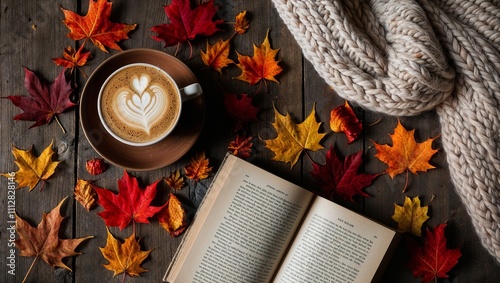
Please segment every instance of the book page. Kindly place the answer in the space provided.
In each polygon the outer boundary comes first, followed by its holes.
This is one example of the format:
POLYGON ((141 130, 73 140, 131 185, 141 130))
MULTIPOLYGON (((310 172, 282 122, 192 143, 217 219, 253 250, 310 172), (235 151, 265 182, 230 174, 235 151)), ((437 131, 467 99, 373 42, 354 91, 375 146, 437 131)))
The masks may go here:
POLYGON ((219 171, 188 232, 173 266, 167 271, 166 282, 199 282, 269 282, 281 260, 313 197, 313 194, 291 183, 273 175, 241 159, 228 155, 224 164, 219 171))
POLYGON ((317 197, 285 259, 279 272, 273 282, 288 283, 317 282, 371 282, 384 256, 396 234, 396 232, 343 207, 321 197, 317 197))

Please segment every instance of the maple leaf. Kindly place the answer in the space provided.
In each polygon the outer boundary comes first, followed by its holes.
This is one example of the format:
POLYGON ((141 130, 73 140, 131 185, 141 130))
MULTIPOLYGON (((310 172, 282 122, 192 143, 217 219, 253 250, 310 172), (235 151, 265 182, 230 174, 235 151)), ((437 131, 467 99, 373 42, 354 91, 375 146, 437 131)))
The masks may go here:
POLYGON ((180 235, 185 230, 187 226, 187 222, 185 210, 183 209, 180 201, 174 194, 170 194, 167 205, 157 216, 160 224, 170 235, 172 237, 176 237, 180 235))
POLYGON ((67 46, 64 50, 63 55, 63 57, 52 59, 53 62, 58 66, 62 66, 65 68, 70 70, 70 73, 72 73, 75 67, 81 67, 85 65, 91 54, 90 52, 84 52, 82 53, 84 44, 77 51, 73 48, 71 46, 67 46))
POLYGON ((257 115, 260 109, 252 105, 253 98, 246 94, 242 94, 238 97, 236 94, 224 93, 224 104, 228 115, 233 121, 233 131, 236 132, 246 127, 249 122, 257 120, 257 115))
POLYGON ((421 237, 421 228, 424 222, 430 218, 427 214, 428 210, 428 206, 420 207, 420 200, 417 196, 412 199, 406 196, 403 206, 399 206, 395 204, 395 210, 392 219, 398 223, 397 229, 403 232, 410 232, 414 235, 421 237))
POLYGON ((63 71, 59 74, 52 84, 49 85, 45 82, 40 80, 35 73, 24 67, 25 75, 24 84, 30 96, 10 96, 4 97, 11 101, 16 106, 22 109, 24 112, 15 116, 13 120, 36 121, 30 128, 37 127, 49 123, 54 117, 57 121, 64 133, 66 132, 55 115, 62 113, 77 104, 70 101, 70 95, 74 90, 69 81, 67 81, 63 71))
MULTIPOLYGON (((415 174, 420 171, 426 172, 429 169, 436 168, 429 163, 430 158, 439 150, 432 149, 432 143, 435 138, 430 138, 421 143, 416 143, 414 136, 414 130, 408 131, 404 128, 398 118, 398 124, 394 131, 394 134, 390 136, 393 142, 393 146, 376 144, 378 143, 372 141, 377 151, 375 155, 377 158, 388 165, 386 172, 392 179, 397 175, 406 171, 415 174)), ((403 191, 404 193, 407 187, 408 177, 407 182, 403 191)))
POLYGON ((321 123, 316 122, 316 113, 314 105, 308 117, 301 124, 295 124, 288 112, 285 117, 279 113, 273 105, 275 114, 275 120, 272 124, 279 135, 274 139, 264 140, 266 147, 275 153, 273 160, 287 163, 289 162, 292 168, 298 160, 301 154, 305 149, 315 151, 325 148, 318 143, 327 134, 323 133, 319 133, 319 128, 321 123))
POLYGON ((411 257, 408 265, 415 277, 423 277, 422 282, 429 282, 436 278, 448 278, 447 274, 457 263, 461 255, 460 249, 447 249, 446 244, 447 240, 444 234, 444 230, 447 225, 445 224, 437 225, 432 232, 428 228, 426 231, 424 246, 420 248, 415 242, 410 242, 409 247, 410 255, 411 257))
POLYGON ((153 27, 150 29, 158 35, 151 37, 155 40, 160 42, 163 41, 165 47, 177 45, 183 42, 193 40, 197 35, 205 36, 209 36, 220 30, 217 25, 222 24, 224 20, 212 20, 217 12, 217 8, 212 0, 203 3, 191 10, 190 0, 172 0, 169 6, 164 6, 165 15, 169 18, 170 22, 169 24, 161 24, 153 27))
POLYGON ((350 106, 346 100, 345 104, 337 107, 332 110, 330 114, 330 127, 333 132, 344 132, 347 138, 349 144, 353 142, 353 141, 357 139, 362 130, 362 123, 358 119, 350 106))
POLYGON ((256 84, 263 79, 279 83, 274 77, 282 72, 282 68, 278 65, 279 61, 274 60, 280 49, 272 49, 269 42, 269 32, 267 32, 266 37, 261 45, 258 47, 254 44, 253 48, 254 54, 252 57, 241 54, 237 52, 239 64, 236 65, 242 70, 242 74, 234 79, 245 81, 252 85, 256 84))
MULTIPOLYGON (((31 191, 36 187, 40 180, 44 181, 54 174, 56 168, 60 161, 52 161, 52 157, 54 153, 52 148, 53 144, 53 140, 49 146, 44 149, 40 156, 35 157, 33 151, 33 146, 28 150, 22 150, 12 145, 12 153, 15 159, 14 162, 20 168, 15 174, 15 179, 18 184, 17 189, 29 186, 29 191, 31 191)), ((9 178, 8 174, 4 173, 3 176, 9 178)))
POLYGON ((78 179, 74 189, 74 198, 88 211, 92 210, 96 205, 97 204, 96 202, 97 194, 91 181, 84 180, 82 179, 78 179))
POLYGON ((179 170, 175 170, 175 171, 171 173, 169 177, 165 178, 165 180, 169 187, 170 187, 176 190, 180 190, 185 186, 184 179, 181 175, 179 170))
POLYGON ((209 162, 208 158, 205 157, 205 153, 203 151, 202 153, 198 153, 195 157, 192 157, 190 163, 184 168, 185 170, 186 177, 193 180, 197 182, 204 179, 208 178, 209 174, 210 171, 211 173, 212 167, 209 167, 209 162))
POLYGON ((228 58, 230 49, 230 39, 224 41, 220 40, 216 43, 214 45, 210 45, 207 39, 207 47, 206 52, 201 51, 201 57, 204 64, 222 74, 222 69, 226 67, 230 64, 234 64, 234 61, 228 58))
POLYGON ((87 15, 81 16, 74 12, 61 7, 65 17, 64 23, 71 31, 66 35, 73 40, 90 39, 94 45, 104 52, 108 53, 106 47, 117 50, 122 51, 117 42, 130 38, 126 35, 137 26, 133 24, 114 23, 109 20, 113 3, 106 0, 90 0, 87 15))
MULTIPOLYGON (((19 255, 26 257, 35 257, 33 264, 37 258, 41 258, 52 267, 59 267, 72 270, 62 262, 63 258, 77 255, 82 253, 75 251, 76 247, 82 242, 87 239, 92 238, 91 236, 73 239, 60 239, 58 235, 61 223, 63 219, 60 214, 60 207, 66 199, 65 197, 49 214, 44 213, 40 222, 37 227, 33 227, 26 221, 16 214, 16 230, 18 237, 15 241, 16 247, 21 251, 19 255)), ((25 281, 31 270, 31 268, 26 275, 25 281)))
POLYGON ((163 208, 164 205, 160 207, 151 206, 151 203, 156 194, 158 181, 148 186, 143 190, 139 187, 137 179, 129 176, 126 170, 124 170, 124 174, 122 178, 118 180, 118 185, 119 193, 115 194, 107 189, 99 188, 95 188, 98 195, 98 202, 105 210, 97 214, 105 221, 106 226, 118 226, 122 230, 132 221, 139 223, 149 223, 148 218, 152 217, 163 208))
POLYGON ((228 149, 232 154, 241 158, 246 158, 250 157, 253 144, 252 142, 251 144, 252 136, 248 137, 242 136, 237 135, 234 141, 231 141, 229 144, 228 149))
POLYGON ((104 258, 110 262, 104 265, 103 266, 107 269, 114 272, 113 277, 122 273, 128 274, 130 276, 139 276, 140 274, 148 271, 141 266, 142 262, 148 257, 152 250, 142 251, 138 242, 136 239, 135 232, 122 243, 113 236, 107 227, 107 241, 105 247, 99 248, 104 258))
POLYGON ((236 18, 234 26, 235 32, 238 34, 244 34, 248 30, 250 23, 248 19, 246 17, 246 13, 247 11, 246 10, 241 12, 236 16, 236 18))
POLYGON ((321 189, 321 194, 332 201, 338 197, 349 201, 354 202, 353 196, 358 195, 364 197, 369 197, 369 195, 362 190, 371 185, 374 179, 381 174, 371 174, 359 173, 359 169, 363 163, 363 152, 362 150, 347 156, 344 160, 340 160, 335 151, 333 144, 326 154, 326 160, 324 165, 321 165, 314 162, 312 163, 313 167, 311 174, 319 184, 321 189))

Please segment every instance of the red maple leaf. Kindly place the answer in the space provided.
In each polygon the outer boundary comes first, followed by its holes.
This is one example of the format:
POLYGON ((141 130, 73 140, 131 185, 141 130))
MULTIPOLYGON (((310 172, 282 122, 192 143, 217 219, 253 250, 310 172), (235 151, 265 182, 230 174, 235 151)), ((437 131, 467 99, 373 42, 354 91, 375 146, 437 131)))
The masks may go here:
POLYGON ((224 93, 224 104, 226 108, 228 116, 233 120, 233 127, 234 133, 246 127, 247 123, 252 121, 256 121, 259 110, 258 108, 252 105, 253 98, 247 94, 243 94, 239 97, 234 94, 224 93))
POLYGON ((223 20, 212 20, 217 10, 213 0, 203 3, 191 10, 190 0, 172 0, 169 6, 164 6, 165 13, 170 20, 170 24, 161 24, 153 27, 150 29, 158 35, 151 37, 157 41, 164 41, 164 47, 173 46, 180 43, 193 40, 198 35, 209 36, 220 30, 216 25, 223 23, 223 20))
POLYGON ((74 90, 69 81, 67 81, 63 70, 50 86, 46 81, 42 81, 37 77, 35 73, 24 67, 25 75, 24 85, 30 96, 10 96, 4 97, 11 101, 16 106, 22 109, 24 112, 15 116, 13 120, 36 121, 30 128, 31 128, 47 124, 54 118, 56 114, 60 114, 66 110, 76 105, 75 103, 71 102, 70 95, 74 90))
POLYGON ((413 241, 409 241, 409 250, 411 258, 408 265, 415 277, 423 277, 422 282, 429 282, 436 278, 449 278, 447 274, 457 263, 461 255, 460 249, 447 249, 446 244, 447 240, 444 234, 444 230, 447 225, 445 224, 441 224, 436 226, 433 231, 426 230, 425 240, 423 248, 419 246, 413 241))
POLYGON ((353 198, 355 194, 364 197, 369 197, 369 195, 362 190, 372 184, 373 180, 381 174, 372 174, 358 173, 359 169, 363 162, 362 157, 363 152, 362 150, 346 157, 342 162, 338 157, 332 145, 326 155, 326 161, 324 165, 321 165, 313 162, 313 172, 310 173, 320 185, 321 191, 321 195, 329 199, 334 199, 337 197, 354 202, 353 198))
POLYGON ((95 189, 98 195, 98 202, 105 210, 97 214, 105 221, 106 226, 118 226, 122 230, 132 221, 139 223, 149 223, 148 218, 152 217, 163 208, 166 204, 160 207, 151 206, 151 203, 155 196, 158 189, 156 189, 158 181, 148 186, 143 190, 139 187, 137 179, 129 176, 126 170, 124 170, 124 174, 122 178, 118 180, 118 185, 119 193, 115 194, 109 190, 95 187, 95 189))

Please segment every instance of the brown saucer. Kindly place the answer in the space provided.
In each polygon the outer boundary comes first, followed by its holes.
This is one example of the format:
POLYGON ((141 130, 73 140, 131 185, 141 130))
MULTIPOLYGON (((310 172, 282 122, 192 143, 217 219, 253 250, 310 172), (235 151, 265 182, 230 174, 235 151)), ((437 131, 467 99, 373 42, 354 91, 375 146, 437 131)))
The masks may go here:
POLYGON ((97 108, 97 99, 100 87, 109 75, 115 70, 124 65, 141 62, 155 65, 167 71, 177 83, 180 88, 198 81, 189 68, 176 58, 161 51, 150 49, 131 49, 112 56, 99 65, 88 79, 83 89, 80 101, 80 122, 87 139, 96 152, 109 162, 117 166, 134 171, 144 171, 158 169, 173 163, 183 156, 195 143, 203 127, 205 109, 203 95, 183 103, 181 117, 174 131, 165 139, 153 145, 140 147, 131 146, 120 142, 107 133, 99 118, 97 108))

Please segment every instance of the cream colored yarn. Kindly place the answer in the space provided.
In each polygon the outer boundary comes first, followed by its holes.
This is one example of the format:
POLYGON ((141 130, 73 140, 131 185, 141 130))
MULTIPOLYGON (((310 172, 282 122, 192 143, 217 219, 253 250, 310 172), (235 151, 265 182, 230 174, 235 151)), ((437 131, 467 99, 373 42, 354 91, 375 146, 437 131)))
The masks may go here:
POLYGON ((442 139, 455 188, 465 205, 483 245, 500 262, 500 33, 500 1, 464 0, 370 0, 272 0, 281 17, 301 47, 305 56, 325 80, 341 96, 372 110, 399 116, 416 115, 424 111, 436 109, 442 126, 442 139))

